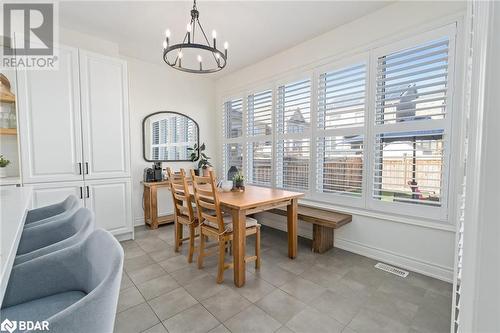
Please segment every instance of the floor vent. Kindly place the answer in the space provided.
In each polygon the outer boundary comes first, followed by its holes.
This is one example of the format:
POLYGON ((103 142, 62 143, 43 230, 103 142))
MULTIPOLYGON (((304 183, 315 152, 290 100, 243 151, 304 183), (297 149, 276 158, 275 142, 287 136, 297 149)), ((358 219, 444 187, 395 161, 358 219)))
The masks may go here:
POLYGON ((377 263, 375 266, 375 268, 394 274, 401 277, 407 277, 409 273, 408 271, 405 271, 399 268, 394 267, 383 263, 377 263))

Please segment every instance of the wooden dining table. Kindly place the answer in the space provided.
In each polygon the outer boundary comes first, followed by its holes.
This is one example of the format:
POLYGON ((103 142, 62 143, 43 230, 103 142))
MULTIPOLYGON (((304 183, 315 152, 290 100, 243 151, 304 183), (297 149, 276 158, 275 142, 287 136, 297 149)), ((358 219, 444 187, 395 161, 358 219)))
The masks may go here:
MULTIPOLYGON (((244 286, 245 282, 245 269, 246 237, 245 233, 246 223, 246 216, 280 207, 287 206, 288 257, 292 259, 297 258, 297 218, 298 198, 304 196, 304 193, 296 192, 273 188, 269 188, 247 185, 244 191, 219 192, 219 199, 223 212, 232 214, 233 226, 233 252, 234 274, 234 284, 238 287, 244 286)), ((193 190, 191 185, 190 189, 191 195, 193 190)))

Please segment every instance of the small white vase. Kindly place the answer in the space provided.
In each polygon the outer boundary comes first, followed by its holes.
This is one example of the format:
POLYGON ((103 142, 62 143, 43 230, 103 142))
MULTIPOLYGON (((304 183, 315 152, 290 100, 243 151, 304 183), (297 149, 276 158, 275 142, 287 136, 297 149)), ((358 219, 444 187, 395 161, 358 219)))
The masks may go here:
POLYGON ((7 171, 5 167, 0 167, 0 178, 4 178, 7 177, 7 171))

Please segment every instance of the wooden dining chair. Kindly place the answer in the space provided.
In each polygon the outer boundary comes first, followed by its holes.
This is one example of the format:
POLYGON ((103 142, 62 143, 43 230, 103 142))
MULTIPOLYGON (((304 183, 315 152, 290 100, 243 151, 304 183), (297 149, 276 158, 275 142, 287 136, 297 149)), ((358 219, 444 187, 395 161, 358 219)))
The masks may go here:
MULTIPOLYGON (((215 178, 214 171, 209 171, 209 176, 196 176, 192 169, 191 174, 193 182, 194 194, 197 209, 198 219, 200 222, 200 242, 198 258, 198 268, 202 268, 204 257, 208 255, 215 254, 215 251, 211 252, 205 252, 205 237, 215 239, 218 243, 218 264, 217 283, 222 283, 224 271, 234 267, 233 263, 225 263, 225 253, 226 247, 229 243, 233 243, 233 230, 232 217, 227 215, 224 216, 221 210, 218 190, 215 184, 215 178)), ((255 247, 255 256, 245 256, 245 262, 255 261, 256 270, 260 268, 260 226, 257 220, 250 217, 246 217, 246 236, 256 234, 255 247)))
POLYGON ((195 247, 196 229, 199 225, 198 218, 195 214, 192 206, 191 197, 184 169, 181 168, 179 173, 175 173, 169 168, 167 168, 167 173, 174 205, 174 226, 175 230, 174 234, 175 240, 175 252, 179 252, 184 241, 189 240, 188 262, 191 263, 193 259, 193 255, 195 251, 195 247), (189 237, 183 237, 183 226, 187 226, 189 229, 189 237))

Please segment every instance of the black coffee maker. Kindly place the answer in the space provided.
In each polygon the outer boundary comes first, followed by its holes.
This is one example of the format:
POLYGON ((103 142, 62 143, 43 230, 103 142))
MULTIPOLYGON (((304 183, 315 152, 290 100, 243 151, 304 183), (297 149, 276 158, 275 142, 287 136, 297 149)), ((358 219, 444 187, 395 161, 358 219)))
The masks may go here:
POLYGON ((151 168, 145 168, 144 171, 144 182, 155 182, 162 181, 163 179, 161 166, 161 162, 155 162, 151 168))

